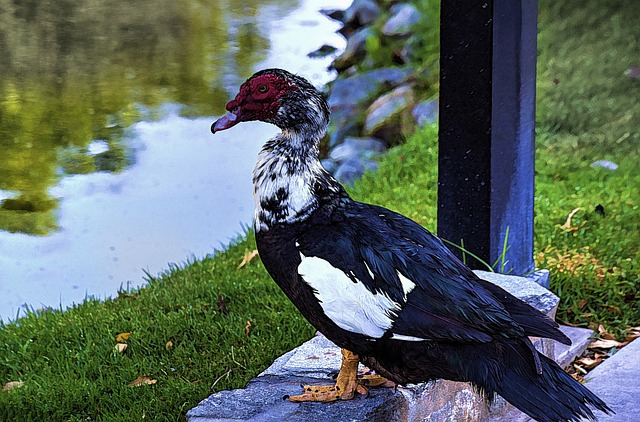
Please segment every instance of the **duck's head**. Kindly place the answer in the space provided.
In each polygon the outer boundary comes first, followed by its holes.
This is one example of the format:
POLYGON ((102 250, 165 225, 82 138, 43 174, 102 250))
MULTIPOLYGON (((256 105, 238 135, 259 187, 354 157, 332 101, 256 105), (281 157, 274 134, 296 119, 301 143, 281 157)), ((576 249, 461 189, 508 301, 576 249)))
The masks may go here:
POLYGON ((230 128, 241 122, 257 120, 273 124, 284 130, 298 131, 302 129, 323 132, 328 124, 329 114, 328 106, 322 94, 311 84, 305 79, 282 69, 266 69, 256 73, 241 85, 239 92, 234 99, 227 103, 226 108, 228 112, 211 125, 212 133, 230 128))

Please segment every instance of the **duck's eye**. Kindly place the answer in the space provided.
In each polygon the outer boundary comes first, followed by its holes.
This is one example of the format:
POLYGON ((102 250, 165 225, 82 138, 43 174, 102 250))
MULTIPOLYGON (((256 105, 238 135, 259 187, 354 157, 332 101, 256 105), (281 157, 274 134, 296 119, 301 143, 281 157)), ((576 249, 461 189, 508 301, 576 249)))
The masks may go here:
POLYGON ((259 85, 258 85, 257 89, 259 93, 265 94, 268 90, 268 86, 263 84, 259 85))

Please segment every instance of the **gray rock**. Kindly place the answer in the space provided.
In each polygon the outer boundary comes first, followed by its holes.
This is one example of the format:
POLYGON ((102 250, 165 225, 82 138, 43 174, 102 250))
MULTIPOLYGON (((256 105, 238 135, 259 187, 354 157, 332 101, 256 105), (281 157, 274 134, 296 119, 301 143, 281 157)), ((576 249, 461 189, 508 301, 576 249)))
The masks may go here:
POLYGON ((474 273, 483 279, 491 282, 503 288, 542 312, 553 317, 555 316, 555 310, 559 302, 559 298, 548 290, 538 284, 523 277, 513 276, 490 272, 475 270, 474 273))
POLYGON ((361 120, 363 112, 359 109, 355 107, 351 107, 347 106, 332 113, 332 117, 329 130, 329 140, 328 144, 329 148, 333 148, 342 143, 347 136, 358 134, 359 128, 357 121, 361 120))
POLYGON ((334 421, 338 422, 357 421, 391 421, 396 410, 402 403, 401 397, 394 398, 394 389, 372 389, 368 398, 361 397, 348 401, 340 402, 339 406, 320 403, 293 403, 288 400, 288 396, 302 393, 300 385, 304 383, 321 384, 334 383, 325 373, 324 379, 316 379, 274 376, 261 376, 248 383, 246 388, 220 392, 209 397, 198 404, 198 406, 188 411, 186 416, 188 422, 207 422, 240 421, 263 422, 301 421, 334 421))
POLYGON ((360 105, 374 97, 385 88, 391 88, 415 78, 415 73, 412 69, 404 68, 384 68, 358 74, 347 78, 339 78, 332 84, 328 100, 332 112, 337 108, 344 107, 345 104, 353 103, 360 105))
POLYGON ((333 147, 339 144, 346 136, 356 134, 361 123, 364 119, 364 110, 380 92, 415 78, 415 73, 412 69, 400 68, 383 68, 359 74, 346 78, 339 78, 331 85, 328 101, 331 111, 331 126, 329 146, 333 147))
POLYGON ((392 124, 397 124, 399 115, 410 107, 413 102, 413 90, 407 85, 402 85, 377 99, 373 102, 366 112, 364 131, 365 135, 371 135, 385 126, 392 124))
POLYGON ((607 416, 600 412, 596 412, 600 422, 627 421, 638 421, 640 413, 640 340, 636 339, 608 359, 588 374, 585 386, 601 398, 617 413, 607 416))
POLYGON ((545 288, 550 290, 550 274, 549 270, 544 269, 540 269, 524 277, 535 282, 545 288))
POLYGON ((421 21, 422 17, 419 11, 412 5, 408 3, 402 3, 392 6, 390 10, 391 16, 382 28, 382 34, 389 36, 404 36, 410 34, 412 27, 421 21))
POLYGON ((353 33, 348 39, 344 52, 334 60, 331 66, 339 72, 344 70, 361 61, 365 57, 366 51, 366 38, 373 34, 372 30, 368 27, 364 27, 353 33))
POLYGON ((589 329, 576 327, 564 326, 560 326, 561 331, 568 337, 571 339, 571 345, 567 345, 559 343, 555 343, 554 350, 555 354, 554 359, 560 367, 565 368, 578 356, 580 356, 587 348, 594 336, 594 331, 589 329))
POLYGON ((419 127, 423 127, 428 124, 434 124, 438 119, 438 115, 439 105, 437 100, 428 100, 417 103, 413 108, 412 113, 415 122, 419 127))
POLYGON ((617 164, 611 161, 605 160, 598 160, 594 162, 589 165, 593 168, 602 168, 614 171, 618 168, 617 164))
POLYGON ((377 3, 372 0, 354 0, 350 6, 345 10, 343 19, 346 24, 357 24, 361 26, 370 25, 380 16, 381 10, 377 3))
POLYGON ((375 171, 377 168, 377 162, 361 157, 353 157, 338 166, 337 170, 335 171, 334 176, 340 183, 347 185, 352 185, 357 179, 361 178, 365 171, 375 171))
POLYGON ((334 160, 330 159, 324 159, 320 161, 322 166, 327 172, 332 173, 336 170, 337 166, 337 164, 334 160))
POLYGON ((374 138, 362 138, 348 137, 344 139, 343 143, 332 149, 329 154, 329 157, 338 163, 341 163, 353 157, 359 157, 371 159, 379 155, 386 150, 386 147, 382 141, 374 138))

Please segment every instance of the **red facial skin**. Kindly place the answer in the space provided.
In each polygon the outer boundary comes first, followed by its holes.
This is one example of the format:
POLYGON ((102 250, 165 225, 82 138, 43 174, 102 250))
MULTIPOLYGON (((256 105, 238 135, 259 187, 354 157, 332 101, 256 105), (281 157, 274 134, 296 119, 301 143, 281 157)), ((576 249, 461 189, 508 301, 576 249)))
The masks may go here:
POLYGON ((211 129, 212 133, 229 128, 243 121, 260 120, 264 120, 274 118, 277 114, 280 105, 278 101, 286 92, 298 89, 294 84, 274 74, 265 74, 251 78, 242 85, 234 100, 229 101, 226 106, 228 113, 212 124, 211 129))

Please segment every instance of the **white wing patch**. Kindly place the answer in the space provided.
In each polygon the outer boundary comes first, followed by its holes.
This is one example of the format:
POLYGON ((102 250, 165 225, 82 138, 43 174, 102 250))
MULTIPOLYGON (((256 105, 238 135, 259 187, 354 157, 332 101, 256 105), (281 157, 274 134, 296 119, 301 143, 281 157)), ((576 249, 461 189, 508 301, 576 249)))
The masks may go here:
POLYGON ((396 334, 395 333, 390 337, 393 339, 404 341, 426 341, 428 340, 412 336, 396 334))
POLYGON ((400 304, 395 302, 383 293, 371 293, 362 282, 352 280, 341 270, 332 266, 328 261, 317 257, 306 257, 301 254, 302 261, 297 269, 303 280, 313 288, 323 310, 328 317, 341 328, 351 332, 362 334, 374 338, 380 338, 392 326, 397 313, 400 309, 400 304))
POLYGON ((415 287, 417 285, 398 271, 397 270, 397 274, 400 280, 404 293, 404 298, 406 302, 407 296, 415 287))

